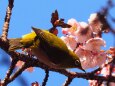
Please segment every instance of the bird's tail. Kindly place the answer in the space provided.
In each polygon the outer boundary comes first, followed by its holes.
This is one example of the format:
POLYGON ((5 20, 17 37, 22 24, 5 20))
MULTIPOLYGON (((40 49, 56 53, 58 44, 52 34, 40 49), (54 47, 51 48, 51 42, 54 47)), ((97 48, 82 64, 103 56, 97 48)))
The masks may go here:
POLYGON ((21 49, 23 46, 21 42, 20 43, 21 38, 16 38, 12 39, 9 39, 9 51, 15 51, 13 50, 21 49))

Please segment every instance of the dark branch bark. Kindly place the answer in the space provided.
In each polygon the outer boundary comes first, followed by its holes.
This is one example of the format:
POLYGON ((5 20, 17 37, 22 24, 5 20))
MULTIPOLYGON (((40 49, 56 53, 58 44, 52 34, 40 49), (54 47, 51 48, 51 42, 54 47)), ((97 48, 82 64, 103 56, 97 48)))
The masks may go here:
POLYGON ((68 77, 64 84, 62 85, 65 86, 69 86, 73 79, 73 78, 68 77))
POLYGON ((42 84, 42 86, 46 86, 46 84, 48 80, 49 74, 49 70, 47 68, 45 71, 46 74, 42 84))

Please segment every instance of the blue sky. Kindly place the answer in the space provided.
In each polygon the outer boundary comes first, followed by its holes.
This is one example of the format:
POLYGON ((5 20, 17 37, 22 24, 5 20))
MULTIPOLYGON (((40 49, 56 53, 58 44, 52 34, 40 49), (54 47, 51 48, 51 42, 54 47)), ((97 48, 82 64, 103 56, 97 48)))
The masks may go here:
MULTIPOLYGON (((21 37, 24 34, 31 32, 31 26, 37 27, 40 28, 47 29, 51 27, 50 19, 51 17, 51 13, 55 11, 57 8, 59 15, 59 17, 64 18, 67 23, 67 20, 71 18, 75 18, 78 21, 83 21, 87 22, 88 19, 91 13, 93 13, 99 11, 101 7, 105 6, 107 0, 68 0, 15 0, 14 4, 14 8, 13 8, 11 20, 9 30, 10 28, 8 37, 11 38, 21 37)), ((41 84, 45 74, 43 70, 39 68, 35 68, 34 72, 33 73, 29 73, 26 71, 22 73, 24 74, 20 75, 25 78, 25 82, 26 81, 28 86, 30 86, 31 83, 37 81, 41 84)), ((66 79, 66 77, 60 74, 54 72, 50 72, 50 76, 48 81, 47 86, 62 86, 62 85, 66 79)), ((5 17, 6 9, 8 2, 8 0, 0 0, 0 27, 1 29, 3 27, 4 17, 5 17)), ((74 79, 70 86, 88 86, 88 82, 86 80, 77 78, 79 79, 74 79)), ((107 49, 111 46, 113 45, 113 37, 110 33, 109 35, 105 34, 104 34, 103 38, 107 41, 107 44, 105 49, 107 49)), ((0 65, 0 69, 2 73, 0 73, 0 79, 3 79, 4 76, 8 67, 0 65)), ((7 86, 22 86, 18 80, 21 78, 17 78, 17 79, 7 86)), ((110 10, 111 15, 115 17, 115 6, 114 8, 110 10)), ((0 58, 0 61, 3 57, 4 53, 1 49, 0 52, 1 50, 0 54, 2 58, 0 58)), ((2 31, 0 28, 0 30, 0 35, 2 31)), ((61 33, 58 35, 61 36, 61 33)), ((4 58, 8 58, 7 56, 4 58)), ((115 0, 113 0, 114 1, 115 3, 115 0)), ((115 26, 114 24, 113 26, 115 26)))

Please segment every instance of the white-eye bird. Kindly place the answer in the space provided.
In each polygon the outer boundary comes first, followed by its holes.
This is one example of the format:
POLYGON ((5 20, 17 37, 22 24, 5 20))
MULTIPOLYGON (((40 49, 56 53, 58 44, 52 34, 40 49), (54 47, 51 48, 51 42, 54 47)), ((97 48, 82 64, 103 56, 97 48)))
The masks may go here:
POLYGON ((77 68, 82 70, 84 71, 86 71, 82 68, 81 63, 78 56, 73 52, 69 50, 64 42, 58 37, 48 31, 39 29, 32 27, 32 28, 34 32, 32 32, 23 36, 21 37, 23 38, 20 38, 10 39, 9 42, 10 47, 9 48, 10 51, 15 51, 13 50, 24 48, 22 47, 26 48, 30 48, 32 51, 33 55, 35 55, 39 61, 40 61, 52 68, 60 69, 73 68, 77 68))

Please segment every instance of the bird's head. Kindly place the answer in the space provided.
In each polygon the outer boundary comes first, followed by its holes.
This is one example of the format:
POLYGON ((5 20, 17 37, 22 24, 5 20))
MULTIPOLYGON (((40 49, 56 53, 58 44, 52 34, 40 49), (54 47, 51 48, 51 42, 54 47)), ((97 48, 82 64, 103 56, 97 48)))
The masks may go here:
POLYGON ((75 62, 75 64, 77 67, 79 69, 86 73, 86 72, 83 68, 81 64, 80 60, 77 59, 75 62))

